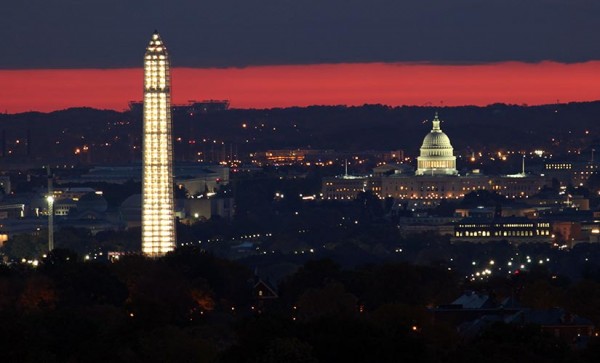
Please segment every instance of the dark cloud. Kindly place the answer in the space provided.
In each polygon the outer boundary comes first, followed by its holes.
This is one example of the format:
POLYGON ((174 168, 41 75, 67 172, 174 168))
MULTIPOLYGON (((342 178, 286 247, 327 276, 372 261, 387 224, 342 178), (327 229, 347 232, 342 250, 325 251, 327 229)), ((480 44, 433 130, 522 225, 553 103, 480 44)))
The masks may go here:
POLYGON ((51 0, 14 0, 0 6, 0 33, 3 37, 0 55, 0 68, 138 67, 146 43, 154 29, 159 29, 170 49, 174 65, 193 67, 221 67, 272 64, 298 64, 332 62, 420 61, 439 62, 483 62, 512 60, 533 62, 543 60, 577 62, 600 58, 600 34, 597 30, 597 17, 600 13, 600 1, 594 0, 286 0, 51 0))

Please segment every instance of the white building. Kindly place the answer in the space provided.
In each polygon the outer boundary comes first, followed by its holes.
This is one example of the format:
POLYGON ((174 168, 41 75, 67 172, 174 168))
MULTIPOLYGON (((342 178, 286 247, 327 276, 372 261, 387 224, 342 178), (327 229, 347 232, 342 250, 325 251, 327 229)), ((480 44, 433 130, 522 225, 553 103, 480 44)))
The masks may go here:
POLYGON ((552 181, 547 177, 542 175, 526 174, 524 167, 521 173, 510 175, 500 175, 488 176, 475 172, 465 175, 459 175, 456 166, 456 158, 449 138, 440 128, 440 121, 436 113, 433 122, 433 128, 424 138, 418 161, 417 169, 413 176, 409 166, 402 164, 377 166, 373 171, 373 176, 347 180, 342 177, 334 178, 324 178, 322 185, 323 199, 330 199, 353 200, 361 191, 370 190, 381 198, 389 197, 400 200, 411 200, 414 207, 437 205, 441 199, 460 199, 470 192, 481 190, 488 190, 512 199, 528 198, 538 193, 543 187, 552 181))
POLYGON ((417 158, 418 164, 416 175, 457 175, 456 162, 456 158, 453 153, 453 148, 447 135, 440 128, 440 122, 437 112, 434 117, 432 130, 424 138, 420 151, 420 156, 417 158))

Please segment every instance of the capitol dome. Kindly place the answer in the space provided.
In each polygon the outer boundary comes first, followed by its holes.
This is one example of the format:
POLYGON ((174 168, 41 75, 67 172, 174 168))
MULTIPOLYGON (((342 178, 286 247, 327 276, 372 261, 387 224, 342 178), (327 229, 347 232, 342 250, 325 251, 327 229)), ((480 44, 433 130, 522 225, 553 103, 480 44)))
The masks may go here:
POLYGON ((432 130, 425 136, 420 151, 420 156, 417 158, 418 164, 416 175, 457 175, 456 164, 456 158, 453 154, 453 148, 449 138, 440 128, 440 121, 437 114, 434 117, 432 130))

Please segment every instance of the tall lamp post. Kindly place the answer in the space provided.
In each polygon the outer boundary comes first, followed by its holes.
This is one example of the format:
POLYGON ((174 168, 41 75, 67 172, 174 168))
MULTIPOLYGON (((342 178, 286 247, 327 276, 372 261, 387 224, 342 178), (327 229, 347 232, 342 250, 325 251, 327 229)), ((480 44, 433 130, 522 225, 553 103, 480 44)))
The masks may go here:
POLYGON ((54 196, 52 195, 48 195, 46 199, 47 199, 48 205, 48 251, 51 252, 54 248, 54 234, 53 217, 54 211, 53 213, 54 196))
POLYGON ((54 201, 53 182, 52 175, 50 169, 50 165, 47 166, 48 184, 48 194, 46 199, 48 203, 48 252, 51 252, 54 248, 54 232, 53 217, 54 213, 53 208, 54 201))

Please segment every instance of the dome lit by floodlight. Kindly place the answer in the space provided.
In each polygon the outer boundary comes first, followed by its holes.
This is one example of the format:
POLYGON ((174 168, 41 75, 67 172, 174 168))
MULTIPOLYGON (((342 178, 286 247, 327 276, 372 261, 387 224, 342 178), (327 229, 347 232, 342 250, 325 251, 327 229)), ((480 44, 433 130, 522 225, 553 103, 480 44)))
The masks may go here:
POLYGON ((418 168, 415 175, 457 175, 456 164, 456 158, 453 153, 453 149, 449 137, 440 129, 440 121, 436 112, 434 119, 432 130, 425 136, 420 151, 420 156, 417 158, 418 162, 418 168))

